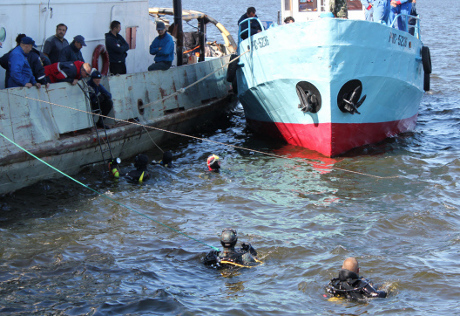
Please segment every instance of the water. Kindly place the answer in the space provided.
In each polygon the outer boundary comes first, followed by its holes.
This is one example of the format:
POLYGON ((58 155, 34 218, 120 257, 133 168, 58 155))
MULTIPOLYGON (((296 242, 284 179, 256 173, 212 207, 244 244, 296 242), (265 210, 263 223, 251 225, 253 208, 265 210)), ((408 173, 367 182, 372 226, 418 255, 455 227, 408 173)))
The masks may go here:
MULTIPOLYGON (((432 10, 431 2, 419 0, 418 9, 424 19, 423 36, 424 44, 430 47, 433 61, 432 92, 424 96, 416 131, 375 145, 355 150, 346 157, 331 159, 322 158, 307 150, 259 139, 244 129, 244 119, 240 107, 221 129, 201 136, 218 141, 292 157, 309 158, 310 164, 261 155, 210 143, 183 139, 168 146, 177 158, 175 169, 152 168, 153 180, 141 186, 99 180, 99 172, 89 169, 77 178, 125 205, 208 245, 219 246, 219 232, 226 227, 237 227, 240 241, 250 241, 259 252, 265 263, 256 268, 227 273, 203 267, 201 260, 209 248, 93 193, 65 179, 44 182, 0 200, 0 313, 4 315, 359 315, 451 315, 459 312, 459 224, 460 137, 458 28, 452 27, 458 19, 460 4, 457 0, 444 1, 447 10, 432 10), (356 256, 361 263, 361 274, 386 287, 390 297, 365 303, 331 302, 323 298, 325 284, 335 275, 347 256, 356 256), (205 159, 211 152, 223 157, 221 174, 210 174, 205 171, 205 159), (363 174, 351 173, 338 168, 356 171, 363 174), (397 177, 381 179, 372 176, 397 177)), ((237 20, 247 6, 256 5, 259 15, 275 19, 279 1, 264 1, 264 6, 245 1, 208 3, 184 0, 183 7, 205 11, 223 23, 235 35, 237 20)), ((158 150, 147 153, 152 158, 159 159, 158 150)), ((162 1, 157 6, 171 6, 168 1, 162 1)))

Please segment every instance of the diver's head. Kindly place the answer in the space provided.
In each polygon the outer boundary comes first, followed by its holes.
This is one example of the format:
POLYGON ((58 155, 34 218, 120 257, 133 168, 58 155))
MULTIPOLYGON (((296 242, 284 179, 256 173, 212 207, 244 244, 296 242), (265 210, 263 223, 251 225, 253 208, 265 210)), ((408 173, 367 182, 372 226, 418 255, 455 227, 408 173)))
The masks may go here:
POLYGON ((163 153, 163 155, 161 163, 162 165, 167 166, 171 164, 173 159, 172 153, 169 151, 167 151, 163 153))
POLYGON ((134 166, 138 169, 142 169, 146 168, 149 162, 149 157, 144 154, 140 154, 135 157, 135 159, 134 166))
POLYGON ((348 270, 357 274, 359 274, 359 264, 356 258, 352 257, 348 257, 350 258, 345 259, 344 263, 343 261, 342 269, 344 269, 348 270))
POLYGON ((220 168, 220 159, 217 155, 213 154, 207 158, 207 164, 209 171, 211 171, 218 172, 220 168))
POLYGON ((238 237, 237 236, 237 231, 233 229, 229 228, 227 228, 223 230, 221 236, 221 243, 224 248, 232 248, 236 245, 238 237))

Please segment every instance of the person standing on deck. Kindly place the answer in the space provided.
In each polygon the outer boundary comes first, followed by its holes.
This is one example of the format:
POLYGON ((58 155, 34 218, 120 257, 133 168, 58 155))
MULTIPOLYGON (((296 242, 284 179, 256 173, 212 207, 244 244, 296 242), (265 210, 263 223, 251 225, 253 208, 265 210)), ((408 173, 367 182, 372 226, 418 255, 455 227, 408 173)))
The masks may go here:
POLYGON ((111 31, 105 34, 105 42, 108 54, 109 54, 109 65, 110 73, 114 75, 127 73, 126 67, 125 60, 127 56, 127 52, 130 48, 129 45, 123 37, 119 34, 121 30, 121 23, 118 21, 112 21, 110 27, 111 31))
POLYGON ((373 9, 373 21, 376 22, 388 24, 388 19, 390 12, 390 1, 392 0, 374 0, 373 9))
MULTIPOLYGON (((238 27, 242 21, 249 18, 259 18, 256 14, 256 9, 253 7, 249 7, 246 13, 242 15, 238 21, 238 27)), ((262 30, 261 26, 257 20, 254 19, 250 21, 250 32, 251 36, 257 33, 262 32, 262 30)), ((248 25, 246 21, 245 23, 241 25, 241 37, 243 40, 248 38, 248 25)))
POLYGON ((391 24, 395 18, 398 14, 403 14, 403 16, 398 17, 397 20, 397 25, 398 29, 404 31, 408 31, 407 27, 408 17, 409 16, 411 12, 412 2, 411 0, 402 0, 394 1, 396 0, 391 0, 391 5, 390 18, 389 23, 391 24))
POLYGON ((158 32, 159 36, 156 37, 150 46, 150 54, 155 56, 154 61, 155 62, 148 67, 148 71, 161 70, 166 70, 170 68, 172 64, 174 57, 174 44, 173 39, 171 35, 167 33, 166 28, 164 23, 160 21, 157 24, 156 28, 158 32))
POLYGON ((80 61, 85 62, 81 52, 81 48, 86 45, 84 37, 80 35, 78 35, 74 37, 74 39, 70 44, 70 45, 62 49, 59 56, 59 62, 71 62, 80 61))
POLYGON ((67 30, 67 25, 61 23, 56 26, 56 34, 46 39, 43 49, 43 53, 49 58, 51 64, 59 61, 60 52, 64 48, 69 45, 68 41, 64 37, 67 30))
POLYGON ((348 11, 347 0, 331 0, 330 3, 330 10, 334 15, 337 18, 348 19, 348 11))
POLYGON ((373 21, 373 4, 374 0, 361 0, 362 5, 365 11, 365 19, 368 21, 373 21))

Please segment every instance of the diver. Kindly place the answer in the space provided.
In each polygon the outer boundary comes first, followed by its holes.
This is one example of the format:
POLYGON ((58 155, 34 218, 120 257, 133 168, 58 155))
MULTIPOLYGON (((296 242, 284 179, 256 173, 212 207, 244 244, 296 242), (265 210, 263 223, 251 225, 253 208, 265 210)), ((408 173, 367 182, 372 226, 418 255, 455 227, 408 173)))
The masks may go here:
POLYGON ((236 230, 229 228, 227 228, 222 231, 221 238, 222 251, 212 251, 207 254, 204 260, 204 264, 219 267, 248 267, 256 265, 261 262, 257 258, 257 253, 250 243, 242 243, 240 248, 234 249, 238 239, 236 230))
POLYGON ((384 291, 375 289, 372 282, 359 276, 359 265, 357 259, 350 257, 344 261, 338 277, 331 280, 325 290, 332 296, 345 298, 357 301, 365 300, 367 298, 385 298, 388 294, 384 291))
POLYGON ((136 169, 137 170, 133 170, 126 174, 126 178, 131 182, 137 183, 141 183, 145 180, 147 180, 151 177, 147 169, 147 165, 149 164, 149 157, 144 154, 140 154, 135 157, 134 167, 135 165, 136 169))
POLYGON ((218 155, 212 154, 207 159, 207 164, 209 171, 218 173, 220 168, 220 159, 218 155))
POLYGON ((170 151, 167 151, 163 152, 162 160, 158 162, 157 162, 154 160, 150 163, 154 165, 158 164, 164 167, 172 168, 173 166, 172 162, 173 160, 173 156, 171 152, 170 151))

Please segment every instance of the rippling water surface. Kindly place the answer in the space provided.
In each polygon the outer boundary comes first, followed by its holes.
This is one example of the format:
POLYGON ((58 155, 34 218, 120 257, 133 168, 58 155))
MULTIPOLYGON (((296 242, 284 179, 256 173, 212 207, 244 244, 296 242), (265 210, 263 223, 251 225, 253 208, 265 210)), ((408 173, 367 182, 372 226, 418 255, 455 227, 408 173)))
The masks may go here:
MULTIPOLYGON (((183 139, 169 145, 176 158, 176 168, 170 169, 152 167, 153 179, 141 186, 121 181, 117 183, 101 181, 97 169, 79 174, 78 179, 145 216, 140 215, 65 179, 44 182, 4 198, 0 201, 0 313, 7 315, 356 315, 452 315, 460 310, 459 264, 460 226, 458 183, 460 179, 459 140, 459 28, 455 27, 460 7, 458 0, 443 1, 448 10, 432 10, 432 1, 420 1, 417 7, 423 19, 423 41, 431 50, 433 64, 432 91, 424 96, 416 130, 376 145, 357 149, 346 156, 334 159, 324 158, 308 150, 262 140, 246 131, 242 111, 239 106, 221 129, 200 136, 216 141, 259 150, 297 159, 282 159, 206 142, 183 139), (325 284, 337 274, 343 260, 349 256, 356 256, 361 263, 361 273, 389 290, 390 297, 359 304, 342 301, 330 302, 323 297, 325 284), (219 247, 219 233, 225 227, 237 227, 240 241, 250 241, 260 254, 265 264, 255 268, 229 273, 206 268, 200 261, 211 245, 219 247), (206 172, 205 159, 211 152, 222 156, 222 171, 219 175, 206 172), (157 223, 159 222, 196 239, 199 243, 157 223)), ((183 0, 183 7, 204 11, 221 21, 235 35, 237 20, 247 6, 256 5, 259 16, 275 20, 279 1, 265 1, 263 5, 240 0, 231 3, 222 1, 208 2, 183 0)), ((159 159, 158 151, 153 150, 147 154, 153 159, 159 159)), ((151 6, 173 6, 167 0, 151 6)))

